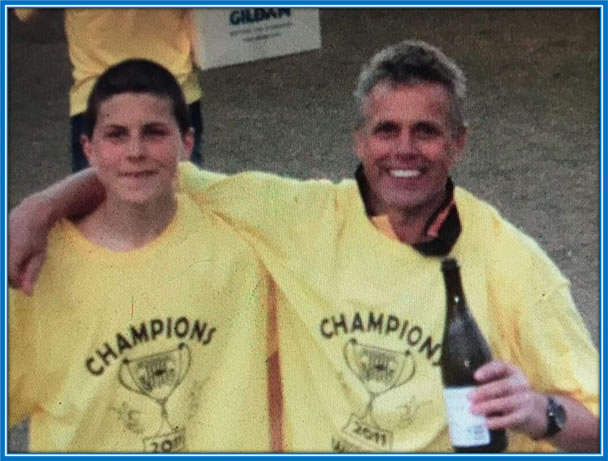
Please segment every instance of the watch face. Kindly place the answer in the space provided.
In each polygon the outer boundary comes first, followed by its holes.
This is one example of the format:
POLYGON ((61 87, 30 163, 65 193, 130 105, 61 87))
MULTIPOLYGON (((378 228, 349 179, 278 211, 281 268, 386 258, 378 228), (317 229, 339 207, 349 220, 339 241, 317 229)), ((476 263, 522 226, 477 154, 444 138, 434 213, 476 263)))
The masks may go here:
POLYGON ((556 424, 560 429, 563 428, 566 422, 566 412, 563 406, 557 402, 554 401, 553 414, 554 412, 555 422, 556 424))
POLYGON ((552 437, 563 429, 566 423, 567 415, 564 407, 557 401, 553 397, 548 397, 547 416, 547 427, 546 432, 543 437, 552 437))

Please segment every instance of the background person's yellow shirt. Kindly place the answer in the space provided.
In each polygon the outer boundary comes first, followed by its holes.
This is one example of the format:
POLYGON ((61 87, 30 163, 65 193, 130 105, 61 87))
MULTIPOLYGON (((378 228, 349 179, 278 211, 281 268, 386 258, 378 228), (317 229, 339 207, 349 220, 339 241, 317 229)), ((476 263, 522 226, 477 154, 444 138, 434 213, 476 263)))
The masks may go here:
POLYGON ((68 51, 73 67, 73 76, 74 82, 70 90, 70 116, 85 112, 87 100, 95 81, 108 67, 126 59, 136 57, 152 60, 167 68, 176 78, 181 86, 188 104, 200 99, 202 94, 200 84, 193 64, 191 39, 192 27, 190 12, 186 9, 156 8, 66 8, 65 13, 65 30, 68 42, 68 51))

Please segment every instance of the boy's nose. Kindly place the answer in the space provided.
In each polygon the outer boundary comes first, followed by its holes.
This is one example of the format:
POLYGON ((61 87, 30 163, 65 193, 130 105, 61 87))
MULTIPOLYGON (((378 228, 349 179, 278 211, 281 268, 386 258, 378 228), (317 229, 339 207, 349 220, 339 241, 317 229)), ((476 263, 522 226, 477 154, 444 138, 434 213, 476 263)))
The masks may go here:
POLYGON ((127 153, 130 158, 141 158, 145 153, 145 145, 143 141, 138 137, 134 137, 129 143, 127 150, 127 153))

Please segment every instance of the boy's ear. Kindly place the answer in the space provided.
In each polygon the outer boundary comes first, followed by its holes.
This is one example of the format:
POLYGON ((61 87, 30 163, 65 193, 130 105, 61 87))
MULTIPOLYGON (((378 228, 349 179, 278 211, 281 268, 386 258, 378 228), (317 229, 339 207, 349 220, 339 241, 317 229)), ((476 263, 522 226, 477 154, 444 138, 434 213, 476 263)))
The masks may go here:
POLYGON ((80 138, 80 142, 85 156, 87 158, 88 162, 91 166, 95 166, 95 160, 92 149, 91 141, 87 135, 83 134, 82 134, 80 138))
POLYGON ((191 126, 182 137, 183 147, 182 151, 180 152, 178 160, 181 161, 186 161, 190 159, 194 145, 194 130, 191 126))

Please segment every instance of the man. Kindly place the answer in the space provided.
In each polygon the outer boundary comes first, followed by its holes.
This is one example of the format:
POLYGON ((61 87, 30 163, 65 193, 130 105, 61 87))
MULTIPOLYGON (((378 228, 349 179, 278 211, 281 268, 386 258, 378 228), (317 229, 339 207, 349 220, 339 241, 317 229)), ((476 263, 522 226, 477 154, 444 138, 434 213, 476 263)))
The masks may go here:
MULTIPOLYGON (((485 416, 489 429, 507 428, 510 451, 597 450, 599 446, 598 356, 569 293, 567 280, 534 242, 510 225, 493 208, 453 185, 448 174, 465 150, 467 131, 462 112, 466 81, 460 69, 438 49, 424 43, 407 41, 379 52, 363 70, 356 91, 361 116, 355 131, 355 150, 362 163, 356 174, 356 182, 348 180, 335 185, 325 181, 300 182, 252 172, 225 178, 185 168, 182 176, 183 188, 205 192, 196 197, 201 205, 213 209, 252 244, 280 288, 278 303, 278 325, 284 407, 283 427, 286 451, 446 451, 450 449, 440 377, 441 341, 445 316, 445 299, 440 267, 442 257, 449 254, 461 261, 464 290, 474 316, 497 359, 476 371, 478 387, 471 397, 471 411, 485 416)), ((83 185, 73 181, 27 201, 11 218, 11 232, 23 231, 84 206, 83 185), (25 220, 27 227, 15 226, 25 220)), ((12 280, 30 290, 30 271, 21 247, 33 245, 16 241, 10 243, 12 280)), ((31 268, 42 253, 39 246, 31 268)))

